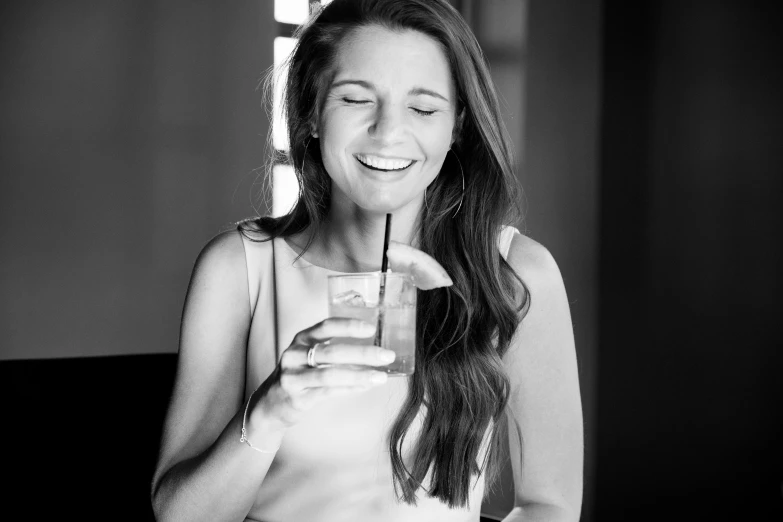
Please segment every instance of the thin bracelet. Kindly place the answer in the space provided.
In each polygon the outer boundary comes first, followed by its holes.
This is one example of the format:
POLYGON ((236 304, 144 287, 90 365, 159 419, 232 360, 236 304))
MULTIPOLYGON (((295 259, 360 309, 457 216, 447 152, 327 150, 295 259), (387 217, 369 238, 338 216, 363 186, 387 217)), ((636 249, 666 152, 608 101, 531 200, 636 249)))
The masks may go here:
POLYGON ((252 449, 259 452, 269 454, 274 454, 279 450, 279 446, 273 450, 264 450, 260 448, 253 446, 249 440, 246 433, 246 417, 249 405, 250 400, 252 397, 252 393, 251 396, 248 400, 244 411, 243 418, 241 434, 240 442, 245 443, 252 449))

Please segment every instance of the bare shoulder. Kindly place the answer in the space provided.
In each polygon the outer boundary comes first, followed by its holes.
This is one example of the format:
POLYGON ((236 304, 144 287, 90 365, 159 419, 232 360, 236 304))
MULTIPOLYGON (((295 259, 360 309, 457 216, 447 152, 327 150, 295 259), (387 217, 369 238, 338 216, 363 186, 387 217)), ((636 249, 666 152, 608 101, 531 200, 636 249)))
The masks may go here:
POLYGON ((219 233, 210 240, 202 249, 197 260, 197 266, 200 264, 219 265, 235 263, 239 260, 243 260, 244 254, 244 247, 242 238, 240 233, 234 230, 219 233))
POLYGON ((242 399, 242 386, 245 370, 245 342, 249 325, 249 309, 243 240, 236 230, 219 233, 203 247, 194 266, 182 314, 176 378, 165 422, 155 480, 176 463, 198 454, 212 444, 233 415, 242 399))
POLYGON ((574 344, 570 308, 563 279, 559 267, 549 250, 535 240, 521 234, 514 234, 508 256, 508 262, 524 283, 529 293, 529 307, 518 328, 515 341, 511 344, 508 354, 513 357, 525 353, 524 357, 534 357, 543 363, 556 366, 573 357, 574 344))
POLYGON ((526 284, 535 299, 536 290, 549 292, 562 290, 564 298, 564 285, 560 270, 554 258, 547 248, 535 240, 517 232, 513 237, 509 251, 507 260, 509 264, 526 284))
POLYGON ((564 514, 563 520, 578 520, 582 498, 583 424, 577 362, 570 309, 561 273, 552 255, 544 246, 526 236, 515 234, 510 248, 508 262, 524 282, 530 293, 529 309, 521 321, 503 360, 511 387, 508 409, 510 415, 509 438, 517 509, 530 512, 550 510, 564 514))
POLYGON ((217 277, 225 283, 233 283, 242 287, 245 295, 248 282, 247 273, 247 262, 248 256, 253 257, 259 249, 270 248, 270 243, 262 240, 267 238, 266 234, 262 232, 231 230, 220 233, 211 239, 202 249, 196 261, 193 274, 194 281, 204 276, 217 277))
POLYGON ((198 290, 205 290, 209 293, 216 290, 230 293, 247 283, 245 264, 245 254, 243 242, 238 232, 234 231, 227 231, 217 235, 207 242, 198 255, 192 273, 189 287, 188 296, 193 297, 205 295, 198 290))
POLYGON ((214 344, 212 348, 202 345, 201 340, 207 331, 219 336, 227 336, 231 333, 230 337, 241 336, 241 331, 247 327, 249 322, 248 283, 244 242, 239 232, 233 230, 220 233, 211 239, 202 249, 195 263, 185 302, 180 343, 180 356, 187 355, 192 351, 212 351, 223 343, 214 344))

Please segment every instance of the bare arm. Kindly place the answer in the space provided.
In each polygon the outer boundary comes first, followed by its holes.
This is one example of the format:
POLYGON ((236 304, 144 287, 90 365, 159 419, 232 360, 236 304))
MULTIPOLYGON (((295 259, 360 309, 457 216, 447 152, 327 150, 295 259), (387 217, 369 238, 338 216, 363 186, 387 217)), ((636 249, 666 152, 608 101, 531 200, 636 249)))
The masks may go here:
MULTIPOLYGON (((239 441, 241 433, 246 343, 250 320, 244 248, 236 231, 219 235, 204 248, 196 263, 186 298, 182 320, 177 373, 173 394, 165 422, 160 454, 153 481, 152 501, 157 520, 242 520, 249 511, 274 455, 257 452, 239 441)), ((277 447, 284 433, 281 428, 256 417, 254 425, 248 427, 256 446, 262 441, 271 448, 277 447)))
POLYGON ((546 249, 531 239, 516 234, 512 243, 508 261, 529 287, 532 299, 531 307, 518 329, 504 360, 504 365, 511 382, 511 394, 509 404, 509 443, 515 487, 515 507, 503 522, 539 521, 578 522, 581 510, 583 479, 583 424, 573 332, 568 303, 561 275, 554 260, 546 249))
MULTIPOLYGON (((307 352, 314 344, 338 337, 366 338, 374 333, 375 325, 348 318, 329 318, 297 334, 268 377, 253 393, 247 403, 247 436, 254 447, 273 451, 269 453, 258 452, 240 441, 244 410, 245 364, 250 318, 247 277, 242 240, 235 231, 218 236, 207 245, 197 261, 186 300, 182 323, 178 366, 173 395, 165 423, 159 458, 152 484, 152 504, 158 521, 243 520, 249 512, 287 428, 299 422, 308 411, 319 403, 341 395, 361 392, 383 383, 387 375, 370 367, 388 364, 394 353, 377 347, 334 343, 319 350, 319 361, 325 367, 312 367, 307 364, 307 352)), ((256 313, 271 313, 260 308, 256 313)))

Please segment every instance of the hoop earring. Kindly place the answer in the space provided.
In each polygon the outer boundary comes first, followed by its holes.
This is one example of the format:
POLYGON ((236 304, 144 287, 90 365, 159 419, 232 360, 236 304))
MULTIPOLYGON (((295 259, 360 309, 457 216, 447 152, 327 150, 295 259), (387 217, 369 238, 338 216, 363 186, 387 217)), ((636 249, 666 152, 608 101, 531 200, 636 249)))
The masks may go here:
MULTIPOLYGON (((456 153, 450 148, 449 151, 451 151, 456 159, 460 168, 461 174, 462 187, 462 191, 458 208, 452 216, 453 219, 457 214, 461 208, 464 196, 465 188, 465 183, 464 172, 460 161, 456 153)), ((425 199, 426 197, 426 190, 425 192, 425 199)), ((425 201, 426 203, 426 198, 425 201)))

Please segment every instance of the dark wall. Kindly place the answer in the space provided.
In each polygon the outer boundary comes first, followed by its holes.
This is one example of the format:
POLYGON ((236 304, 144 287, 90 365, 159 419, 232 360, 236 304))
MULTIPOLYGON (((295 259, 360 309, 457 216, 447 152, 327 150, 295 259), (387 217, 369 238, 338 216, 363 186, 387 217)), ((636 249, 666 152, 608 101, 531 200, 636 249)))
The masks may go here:
POLYGON ((582 521, 592 521, 594 479, 596 462, 595 441, 596 386, 602 372, 597 362, 598 338, 598 272, 600 183, 599 162, 599 128, 601 88, 601 16, 602 0, 547 0, 530 3, 523 165, 521 172, 527 207, 526 226, 528 235, 547 247, 558 263, 567 291, 573 325, 583 410, 585 438, 584 485, 582 521))
POLYGON ((605 2, 604 78, 602 147, 600 325, 596 520, 783 520, 783 354, 780 330, 783 205, 783 73, 778 10, 773 2, 653 1, 630 2, 611 0, 605 2))
MULTIPOLYGON (((525 193, 526 220, 519 225, 527 234, 547 247, 558 263, 566 285, 573 322, 585 424, 585 481, 583 521, 591 520, 593 479, 595 464, 594 438, 597 343, 599 178, 598 173, 598 150, 600 79, 601 0, 549 0, 545 3, 519 0, 482 0, 474 2, 471 19, 478 39, 488 59, 504 110, 504 120, 515 147, 518 174, 525 193)), ((508 466, 503 471, 501 485, 484 506, 486 513, 503 517, 514 505, 513 477, 508 466)))
POLYGON ((35 358, 166 352, 176 351, 180 313, 191 267, 201 247, 224 226, 253 212, 250 197, 256 169, 262 165, 268 124, 255 87, 265 68, 272 63, 272 2, 247 1, 222 3, 202 1, 130 2, 120 0, 63 2, 41 0, 4 3, 0 10, 0 288, 0 359, 35 358))

